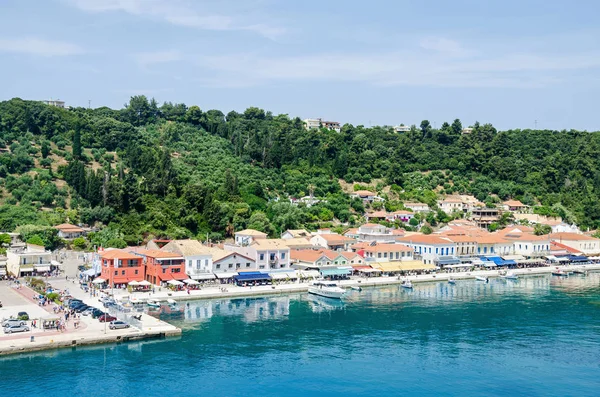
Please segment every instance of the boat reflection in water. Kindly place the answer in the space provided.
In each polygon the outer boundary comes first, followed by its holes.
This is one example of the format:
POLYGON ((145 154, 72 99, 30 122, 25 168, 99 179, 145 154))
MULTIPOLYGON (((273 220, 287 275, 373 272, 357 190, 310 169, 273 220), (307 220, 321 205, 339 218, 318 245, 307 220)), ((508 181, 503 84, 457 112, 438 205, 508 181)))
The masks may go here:
POLYGON ((186 303, 184 311, 185 321, 194 322, 208 320, 214 316, 235 317, 239 317, 248 323, 266 320, 279 319, 283 318, 289 315, 289 309, 292 296, 266 297, 231 299, 208 300, 190 301, 186 303))
POLYGON ((322 296, 309 294, 305 296, 305 299, 308 303, 310 308, 312 312, 317 313, 332 312, 330 311, 342 310, 346 307, 343 301, 338 299, 332 299, 322 296))

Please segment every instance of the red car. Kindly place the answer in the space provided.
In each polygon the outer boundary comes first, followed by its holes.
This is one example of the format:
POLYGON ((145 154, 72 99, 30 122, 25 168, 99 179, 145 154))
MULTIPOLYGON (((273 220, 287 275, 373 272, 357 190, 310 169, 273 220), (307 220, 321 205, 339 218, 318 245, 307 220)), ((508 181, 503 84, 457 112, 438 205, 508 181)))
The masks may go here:
POLYGON ((104 314, 104 315, 98 317, 99 322, 109 322, 117 320, 117 318, 109 315, 108 314, 104 314))

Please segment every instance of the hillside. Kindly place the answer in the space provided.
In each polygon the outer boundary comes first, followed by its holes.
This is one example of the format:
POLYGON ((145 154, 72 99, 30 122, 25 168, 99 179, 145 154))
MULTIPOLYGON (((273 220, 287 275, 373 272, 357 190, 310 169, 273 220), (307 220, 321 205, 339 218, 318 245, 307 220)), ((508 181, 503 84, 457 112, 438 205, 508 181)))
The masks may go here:
POLYGON ((23 224, 54 225, 65 221, 109 225, 108 236, 132 244, 149 236, 222 238, 241 228, 252 227, 275 235, 288 228, 306 227, 312 229, 331 221, 356 222, 364 210, 362 202, 350 199, 347 193, 357 185, 369 186, 388 198, 385 205, 387 209, 401 208, 403 200, 418 200, 434 205, 438 196, 469 193, 491 206, 503 199, 516 198, 529 205, 540 204, 536 211, 545 215, 557 215, 586 227, 595 228, 600 225, 600 193, 599 134, 576 131, 547 131, 519 130, 498 132, 491 124, 475 124, 472 134, 461 135, 462 126, 459 119, 435 129, 426 121, 404 134, 394 133, 391 128, 344 125, 340 133, 324 130, 306 131, 299 119, 251 108, 242 113, 213 110, 203 111, 196 106, 166 103, 161 106, 138 95, 123 109, 59 109, 36 102, 14 99, 0 103, 0 174, 1 182, 0 230, 10 231, 23 224), (289 204, 288 198, 308 195, 310 191, 327 201, 308 208, 289 204))

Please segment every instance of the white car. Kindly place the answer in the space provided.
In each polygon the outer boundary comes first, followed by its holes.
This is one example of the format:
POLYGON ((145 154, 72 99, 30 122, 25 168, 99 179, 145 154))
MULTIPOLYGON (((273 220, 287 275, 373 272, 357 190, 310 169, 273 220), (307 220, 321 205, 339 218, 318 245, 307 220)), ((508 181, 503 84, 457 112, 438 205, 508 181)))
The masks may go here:
POLYGON ((30 331, 30 328, 28 326, 24 325, 10 325, 6 327, 4 327, 4 333, 10 334, 14 332, 26 332, 30 331))
POLYGON ((109 327, 111 330, 118 329, 123 329, 128 328, 131 326, 129 324, 123 321, 119 320, 114 320, 116 321, 112 321, 109 323, 109 327))
POLYGON ((14 319, 10 319, 3 322, 2 325, 3 328, 10 326, 19 326, 26 325, 26 322, 22 320, 14 319))

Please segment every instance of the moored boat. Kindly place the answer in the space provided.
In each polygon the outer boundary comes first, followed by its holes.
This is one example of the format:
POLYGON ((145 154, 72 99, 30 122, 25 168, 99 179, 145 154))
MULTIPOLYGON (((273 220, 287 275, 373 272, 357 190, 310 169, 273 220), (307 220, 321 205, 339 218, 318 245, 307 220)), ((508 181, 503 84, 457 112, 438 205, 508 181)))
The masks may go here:
POLYGON ((479 276, 477 276, 475 277, 477 281, 478 281, 487 282, 485 283, 489 282, 489 279, 487 277, 479 276))
POLYGON ((559 269, 552 271, 552 275, 555 276, 567 277, 568 275, 568 273, 560 269, 559 269))
POLYGON ((160 308, 161 306, 161 304, 159 300, 153 299, 149 299, 147 303, 149 307, 156 308, 160 308))
POLYGON ((508 272, 504 277, 505 279, 510 280, 518 280, 518 275, 515 274, 511 272, 508 272))
POLYGON ((451 284, 456 284, 456 280, 452 278, 450 278, 449 280, 448 278, 448 283, 451 284))
POLYGON ((312 294, 334 299, 341 299, 346 291, 338 286, 336 283, 323 281, 318 281, 311 284, 308 288, 308 292, 312 294))
POLYGON ((404 282, 401 285, 401 287, 408 289, 412 289, 413 287, 413 285, 410 280, 408 280, 404 282))

